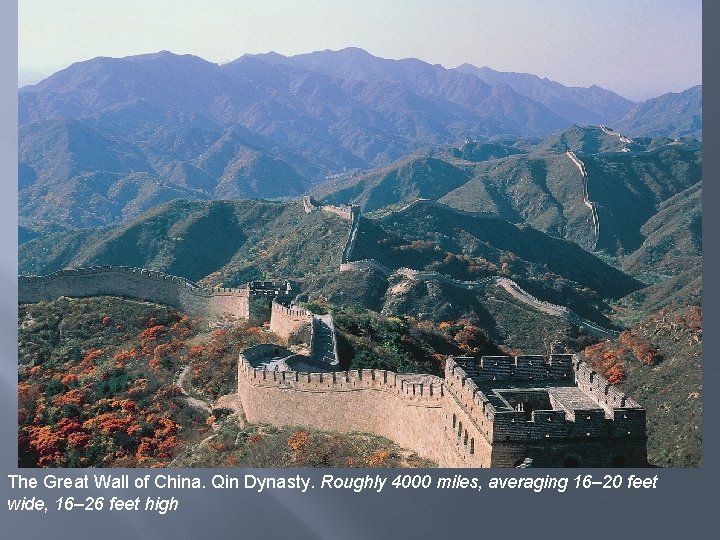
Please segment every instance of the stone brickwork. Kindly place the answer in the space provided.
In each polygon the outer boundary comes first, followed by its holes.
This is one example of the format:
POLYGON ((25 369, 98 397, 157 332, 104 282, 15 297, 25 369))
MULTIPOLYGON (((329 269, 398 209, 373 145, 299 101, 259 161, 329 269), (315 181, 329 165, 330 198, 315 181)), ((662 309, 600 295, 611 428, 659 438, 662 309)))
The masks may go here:
POLYGON ((299 337, 303 335, 309 344, 312 341, 313 313, 301 308, 293 307, 287 307, 277 302, 273 301, 271 308, 270 327, 271 331, 283 339, 287 344, 292 345, 297 343, 291 343, 293 336, 299 337))
MULTIPOLYGON (((307 373, 268 371, 252 367, 247 359, 241 355, 238 368, 238 392, 248 422, 266 422, 277 425, 311 426, 319 429, 370 432, 390 438, 398 444, 447 467, 478 467, 482 464, 480 448, 473 454, 464 451, 466 446, 458 444, 447 415, 449 406, 442 379, 426 375, 402 375, 382 370, 358 370, 327 373, 307 373)), ((485 455, 489 457, 489 447, 485 447, 485 455)), ((456 414, 463 414, 458 407, 456 414)))
POLYGON ((107 295, 126 297, 155 302, 173 306, 194 315, 228 315, 248 319, 248 288, 217 288, 213 289, 200 287, 182 278, 144 269, 125 267, 102 266, 98 267, 64 270, 45 276, 20 276, 18 289, 19 303, 30 303, 52 300, 61 296, 84 297, 107 295))
POLYGON ((479 363, 467 358, 447 358, 444 379, 427 375, 403 375, 381 370, 363 370, 323 373, 273 372, 253 367, 242 354, 239 360, 238 394, 249 421, 286 425, 301 425, 324 429, 347 431, 368 431, 385 436, 444 467, 511 467, 532 461, 533 466, 551 467, 572 466, 646 466, 645 410, 618 391, 573 355, 501 357, 483 357, 479 363), (540 404, 536 410, 522 410, 523 400, 540 404))

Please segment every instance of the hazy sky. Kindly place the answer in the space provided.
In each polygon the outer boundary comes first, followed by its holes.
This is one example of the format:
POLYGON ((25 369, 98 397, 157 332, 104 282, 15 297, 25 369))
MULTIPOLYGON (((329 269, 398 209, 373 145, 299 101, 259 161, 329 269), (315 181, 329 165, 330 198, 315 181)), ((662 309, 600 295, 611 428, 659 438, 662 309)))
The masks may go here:
POLYGON ((681 91, 701 82, 701 0, 272 0, 250 1, 234 0, 179 1, 175 0, 19 0, 19 68, 54 71, 74 62, 100 56, 118 57, 164 50, 193 54, 214 62, 226 62, 247 53, 275 51, 287 55, 356 45, 384 58, 415 57, 451 68, 465 62, 504 71, 529 72, 573 86, 596 84, 615 91, 631 99, 641 99, 672 91, 681 91))

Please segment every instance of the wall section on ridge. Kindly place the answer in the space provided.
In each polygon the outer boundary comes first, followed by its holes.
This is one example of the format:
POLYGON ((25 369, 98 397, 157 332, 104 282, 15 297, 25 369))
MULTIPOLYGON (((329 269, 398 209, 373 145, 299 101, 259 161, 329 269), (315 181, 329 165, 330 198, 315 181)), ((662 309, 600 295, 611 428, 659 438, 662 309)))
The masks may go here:
POLYGON ((48 276, 32 277, 23 276, 19 277, 18 294, 20 303, 32 303, 52 300, 61 296, 78 297, 86 297, 107 295, 126 297, 174 306, 194 315, 229 315, 247 319, 249 306, 247 289, 235 289, 225 288, 211 289, 198 287, 182 278, 142 269, 109 266, 59 271, 48 276))

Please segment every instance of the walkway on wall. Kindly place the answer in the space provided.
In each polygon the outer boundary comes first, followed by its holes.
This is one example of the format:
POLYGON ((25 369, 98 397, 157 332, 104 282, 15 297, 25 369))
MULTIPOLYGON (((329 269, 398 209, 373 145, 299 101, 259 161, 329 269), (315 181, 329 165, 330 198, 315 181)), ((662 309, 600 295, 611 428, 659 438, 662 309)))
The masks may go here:
POLYGON ((458 287, 482 292, 488 284, 497 284, 516 299, 525 304, 549 315, 561 317, 577 325, 585 328, 589 332, 603 339, 618 339, 620 332, 604 328, 582 317, 566 307, 538 299, 523 289, 514 281, 506 277, 495 276, 475 281, 461 281, 436 272, 426 271, 418 271, 406 268, 402 268, 393 273, 405 279, 419 281, 440 281, 458 287))
POLYGON ((588 175, 584 163, 578 158, 574 152, 568 150, 566 153, 568 157, 572 160, 579 170, 583 178, 583 199, 584 205, 590 209, 593 223, 594 235, 594 240, 592 248, 594 251, 597 247, 599 236, 599 222, 596 203, 589 200, 588 187, 588 175))
POLYGON ((523 289, 515 281, 505 278, 496 278, 495 283, 518 300, 538 310, 550 315, 555 316, 562 317, 576 325, 584 327, 590 333, 604 339, 618 339, 620 332, 613 330, 604 328, 582 317, 566 307, 540 300, 535 297, 523 289))
POLYGON ((634 142, 632 139, 625 136, 618 132, 616 132, 609 128, 603 125, 600 125, 600 128, 605 134, 613 136, 618 137, 620 141, 624 143, 629 144, 634 142))
MULTIPOLYGON (((374 259, 351 261, 352 250, 358 230, 361 211, 357 207, 352 207, 352 224, 349 236, 343 251, 340 271, 346 271, 365 268, 372 268, 381 272, 389 279, 394 276, 417 281, 440 281, 455 286, 473 290, 483 290, 489 283, 495 283, 521 302, 547 314, 554 316, 562 317, 576 325, 584 327, 587 331, 603 339, 616 339, 620 336, 618 331, 604 328, 580 316, 566 307, 539 300, 523 289, 515 281, 499 276, 495 276, 476 281, 463 281, 432 271, 420 271, 408 268, 401 268, 394 271, 386 267, 374 259)), ((578 168, 583 178, 583 202, 591 211, 595 238, 592 249, 596 248, 599 236, 599 221, 597 215, 596 204, 588 199, 587 180, 588 176, 583 162, 571 151, 567 151, 568 156, 578 168)), ((401 212, 415 205, 424 204, 441 206, 434 201, 416 200, 402 208, 401 212)), ((310 207, 310 202, 303 199, 303 203, 310 207)))
POLYGON ((331 365, 336 365, 339 361, 336 355, 336 348, 334 336, 334 324, 330 315, 321 316, 317 315, 314 318, 313 345, 313 358, 318 361, 331 365))

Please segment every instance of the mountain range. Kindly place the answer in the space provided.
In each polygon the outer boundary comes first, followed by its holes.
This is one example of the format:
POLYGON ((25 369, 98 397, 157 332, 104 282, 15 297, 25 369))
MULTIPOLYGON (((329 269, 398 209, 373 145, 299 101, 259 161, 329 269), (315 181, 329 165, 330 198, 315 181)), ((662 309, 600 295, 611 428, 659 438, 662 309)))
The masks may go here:
MULTIPOLYGON (((255 279, 291 279, 301 306, 337 315, 338 349, 358 366, 394 369, 396 359, 412 358, 402 369, 423 369, 463 346, 468 354, 534 353, 566 350, 597 357, 593 369, 614 375, 648 409, 648 452, 654 465, 696 465, 700 462, 702 235, 702 87, 635 103, 600 87, 573 88, 529 74, 500 72, 466 64, 451 70, 414 59, 388 60, 351 48, 286 57, 275 53, 248 55, 223 65, 165 52, 118 59, 99 58, 79 63, 19 91, 19 270, 26 274, 47 274, 61 269, 101 265, 135 266, 178 275, 206 286, 236 286, 255 279), (324 205, 358 204, 364 214, 356 221, 345 220, 324 205), (562 316, 532 298, 571 309, 574 318, 562 316), (593 324, 608 329, 609 340, 592 334, 593 324), (382 363, 366 364, 375 354, 382 363)), ((64 362, 65 351, 85 349, 64 333, 68 320, 75 320, 84 336, 88 329, 125 335, 123 324, 143 321, 124 300, 110 313, 107 300, 75 303, 64 300, 33 305, 31 323, 19 325, 27 346, 36 347, 36 322, 45 319, 62 330, 46 349, 64 362)), ((233 386, 216 361, 209 364, 215 377, 233 386)), ((228 349, 226 367, 233 374, 238 353, 228 349)), ((37 355, 25 353, 24 365, 35 364, 37 355)))
MULTIPOLYGON (((625 143, 613 132, 596 127, 574 127, 532 144, 522 140, 491 144, 472 141, 405 158, 388 166, 359 175, 350 175, 330 181, 314 189, 316 198, 335 204, 357 203, 366 212, 378 211, 390 205, 402 205, 418 198, 434 199, 461 210, 493 213, 513 223, 525 223, 554 236, 571 240, 588 249, 599 249, 613 255, 629 254, 642 247, 647 251, 651 246, 643 244, 647 236, 663 224, 668 232, 669 221, 654 217, 661 209, 669 219, 672 209, 683 203, 686 212, 682 218, 691 229, 697 229, 700 209, 701 144, 692 138, 679 140, 640 138, 625 143), (572 159, 566 154, 574 151, 587 171, 587 182, 572 159), (585 203, 585 189, 589 201, 596 206, 594 214, 585 203), (694 215, 694 225, 687 219, 694 215)), ((696 241, 691 251, 698 253, 699 245, 696 241)))
MULTIPOLYGON (((503 138, 543 137, 580 122, 614 123, 631 113, 627 126, 644 130, 651 125, 653 134, 687 132, 674 124, 674 117, 662 118, 662 108, 678 109, 677 102, 660 100, 644 108, 600 87, 571 88, 529 75, 501 73, 465 65, 451 70, 415 59, 391 60, 375 57, 360 49, 353 48, 286 57, 275 53, 248 55, 221 66, 196 57, 165 52, 122 58, 99 58, 75 64, 19 92, 20 224, 34 231, 104 225, 128 219, 162 202, 180 198, 201 199, 296 196, 335 174, 387 165, 413 152, 465 139, 491 142, 503 138)), ((690 99, 684 109, 689 117, 699 118, 699 101, 690 99)))

